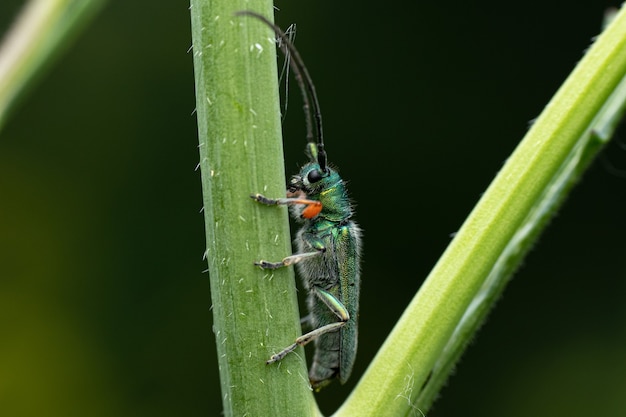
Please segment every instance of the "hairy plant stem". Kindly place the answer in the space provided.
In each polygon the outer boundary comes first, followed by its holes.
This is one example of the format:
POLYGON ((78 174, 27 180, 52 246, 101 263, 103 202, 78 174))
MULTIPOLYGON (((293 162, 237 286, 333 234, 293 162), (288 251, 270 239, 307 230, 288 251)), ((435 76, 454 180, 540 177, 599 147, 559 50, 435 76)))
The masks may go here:
POLYGON ((291 251, 287 213, 285 207, 266 207, 255 202, 249 197, 253 193, 262 193, 269 196, 285 196, 285 181, 274 35, 271 29, 257 21, 244 16, 234 16, 237 11, 252 10, 272 18, 272 2, 265 0, 192 0, 191 5, 192 29, 202 178, 207 239, 207 254, 212 297, 215 334, 217 345, 225 416, 307 416, 320 415, 310 388, 302 347, 276 364, 266 365, 265 361, 273 354, 292 343, 301 332, 293 272, 289 267, 271 272, 263 271, 252 264, 259 259, 279 260, 289 255, 291 251))

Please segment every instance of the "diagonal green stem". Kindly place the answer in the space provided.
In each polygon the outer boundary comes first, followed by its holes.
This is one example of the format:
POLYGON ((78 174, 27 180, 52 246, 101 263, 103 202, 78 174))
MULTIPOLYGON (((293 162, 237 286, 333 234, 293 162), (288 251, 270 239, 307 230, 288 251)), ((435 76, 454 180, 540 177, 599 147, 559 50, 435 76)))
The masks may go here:
POLYGON ((17 100, 59 51, 65 47, 73 34, 82 27, 103 3, 103 0, 31 0, 26 6, 10 30, 5 36, 0 47, 0 130, 17 100))
POLYGON ((623 113, 626 100, 623 83, 626 72, 626 12, 622 10, 588 52, 548 105, 487 190, 407 309, 355 390, 336 416, 388 416, 417 415, 427 411, 458 358, 513 273, 581 174, 609 137, 623 113))

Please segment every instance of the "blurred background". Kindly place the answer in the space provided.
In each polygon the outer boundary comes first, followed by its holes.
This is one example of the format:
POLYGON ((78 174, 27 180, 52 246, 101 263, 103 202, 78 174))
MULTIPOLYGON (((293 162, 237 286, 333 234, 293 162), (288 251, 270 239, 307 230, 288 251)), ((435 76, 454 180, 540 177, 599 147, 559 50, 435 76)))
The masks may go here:
MULTIPOLYGON (((204 231, 198 158, 188 2, 110 1, 28 94, 0 133, 0 415, 9 417, 88 416, 220 416, 222 408, 204 252, 204 231)), ((317 396, 322 410, 329 415, 345 399, 405 307, 499 168, 600 30, 605 8, 620 5, 617 1, 581 0, 565 5, 557 1, 487 2, 481 6, 454 0, 446 3, 412 2, 382 6, 380 2, 277 1, 276 21, 283 27, 297 22, 296 44, 315 82, 323 111, 328 155, 349 181, 365 240, 359 350, 354 376, 346 386, 335 384, 317 396)), ((429 416, 626 416, 626 215, 626 128, 594 164, 535 247, 463 357, 429 416)), ((297 96, 292 97, 285 126, 287 174, 293 173, 304 160, 303 118, 297 96)), ((0 3, 0 31, 5 32, 24 1, 4 0, 0 3)))

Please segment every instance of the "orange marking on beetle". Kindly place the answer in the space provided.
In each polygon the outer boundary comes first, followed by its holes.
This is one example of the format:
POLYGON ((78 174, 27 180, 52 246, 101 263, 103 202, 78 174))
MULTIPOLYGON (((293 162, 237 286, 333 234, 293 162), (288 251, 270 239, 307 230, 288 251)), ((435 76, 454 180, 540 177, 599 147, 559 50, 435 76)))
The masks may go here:
POLYGON ((321 212, 322 208, 322 203, 318 201, 310 201, 307 206, 302 212, 302 217, 307 219, 311 219, 315 217, 321 212))

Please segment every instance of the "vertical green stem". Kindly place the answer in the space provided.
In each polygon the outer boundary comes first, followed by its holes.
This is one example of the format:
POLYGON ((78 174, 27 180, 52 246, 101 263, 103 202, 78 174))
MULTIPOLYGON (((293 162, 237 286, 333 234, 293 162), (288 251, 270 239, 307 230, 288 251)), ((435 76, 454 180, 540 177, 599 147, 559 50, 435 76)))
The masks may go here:
POLYGON ((207 239, 207 250, 215 334, 217 346, 225 416, 298 416, 319 415, 309 384, 302 347, 279 363, 266 366, 265 361, 274 353, 293 342, 300 333, 300 325, 293 273, 289 268, 269 273, 254 266, 253 262, 260 259, 279 260, 290 254, 288 217, 285 207, 268 207, 257 204, 250 198, 250 194, 259 192, 269 196, 284 196, 286 184, 284 170, 274 35, 271 30, 256 20, 234 15, 239 10, 253 10, 271 19, 274 11, 270 0, 191 0, 191 13, 201 171, 207 239))

